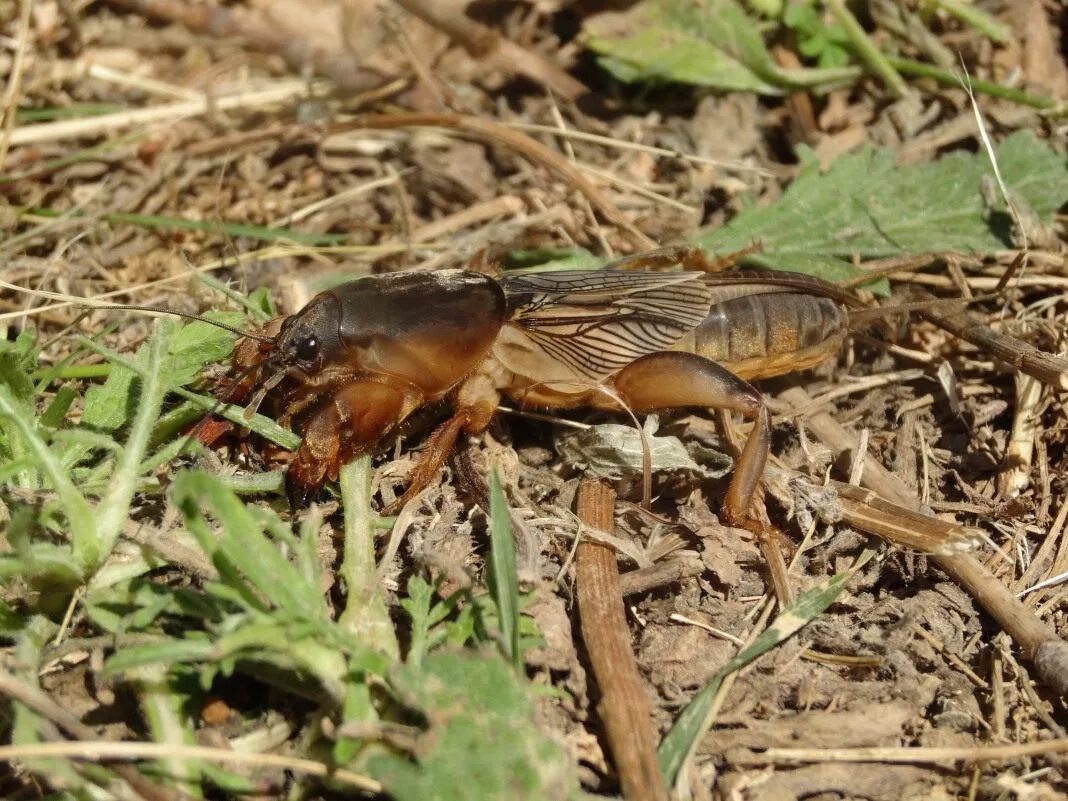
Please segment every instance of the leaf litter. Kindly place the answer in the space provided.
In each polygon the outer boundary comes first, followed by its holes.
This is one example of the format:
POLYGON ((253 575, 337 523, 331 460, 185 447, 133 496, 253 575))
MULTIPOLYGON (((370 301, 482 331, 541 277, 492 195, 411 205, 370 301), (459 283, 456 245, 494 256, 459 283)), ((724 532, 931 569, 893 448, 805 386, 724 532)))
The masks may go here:
MULTIPOLYGON (((536 138, 571 160, 632 182, 613 181, 597 191, 651 242, 694 241, 720 255, 759 245, 746 262, 855 278, 858 262, 930 253, 915 281, 942 295, 989 293, 1018 247, 1008 209, 982 192, 986 154, 950 152, 928 162, 900 165, 886 143, 969 139, 948 127, 970 113, 954 85, 923 95, 927 105, 883 104, 877 83, 856 83, 861 67, 840 24, 808 3, 784 24, 804 34, 801 55, 839 73, 783 67, 763 21, 737 3, 642 2, 626 13, 645 20, 641 41, 610 40, 604 20, 560 4, 532 3, 477 19, 524 52, 596 51, 624 101, 611 115, 588 115, 522 83, 555 81, 531 60, 517 73, 452 46, 435 24, 379 15, 359 36, 323 29, 282 3, 250 6, 239 31, 260 53, 171 19, 146 28, 141 17, 106 7, 72 15, 59 4, 37 3, 31 26, 11 17, 1 66, 9 75, 22 48, 20 110, 3 173, 5 281, 89 296, 164 281, 131 297, 189 312, 234 307, 224 295, 190 276, 189 265, 209 265, 241 295, 263 286, 292 312, 309 286, 344 271, 461 264, 488 245, 508 260, 564 269, 633 248, 633 238, 571 190, 567 178, 503 145, 434 130, 369 130, 325 138, 315 126, 393 95, 417 111, 452 109, 561 131, 536 138), (695 114, 738 120, 740 95, 690 95, 685 83, 779 95, 811 85, 840 113, 823 142, 847 130, 869 144, 824 168, 805 146, 782 142, 783 105, 748 106, 722 167, 666 154, 715 152, 695 114), (313 71, 339 80, 355 56, 375 69, 348 73, 372 96, 330 95, 318 83, 283 86, 300 48, 278 49, 278 35, 307 46, 313 71), (226 102, 175 116, 166 105, 209 91, 226 102), (566 136, 568 129, 652 147, 647 152, 566 136), (729 25, 706 27, 693 9, 721 11, 729 25), (898 140, 878 130, 893 112, 913 116, 892 120, 898 140), (159 109, 161 122, 138 122, 140 108, 159 109)), ((211 403, 202 374, 226 354, 231 335, 195 324, 152 326, 133 315, 51 309, 24 323, 27 299, 5 292, 0 374, 3 690, 10 697, 5 742, 26 747, 60 729, 69 737, 168 743, 172 776, 143 775, 187 794, 284 796, 288 772, 306 797, 341 797, 355 784, 400 798, 561 798, 619 790, 571 600, 576 477, 599 459, 634 487, 636 431, 600 415, 568 414, 600 433, 566 459, 568 429, 508 416, 465 451, 478 476, 500 475, 489 514, 472 505, 459 464, 397 521, 375 514, 402 489, 410 458, 390 448, 349 475, 335 501, 293 524, 284 503, 250 483, 271 462, 255 452, 178 453, 179 434, 211 403), (176 754, 194 741, 295 759, 255 769, 176 754), (33 694, 39 691, 93 728, 89 736, 33 694), (624 450, 605 456, 603 437, 623 438, 624 450), (341 769, 330 781, 306 761, 341 769), (212 698, 232 714, 207 715, 212 698), (500 551, 510 530, 517 552, 500 551)), ((917 554, 894 552, 858 565, 868 540, 852 530, 773 503, 771 513, 799 547, 790 570, 799 606, 773 615, 760 549, 747 533, 723 527, 715 516, 721 485, 703 475, 724 448, 707 416, 663 417, 666 463, 654 448, 656 504, 650 513, 621 502, 616 530, 622 568, 654 582, 627 600, 629 630, 674 788, 697 798, 1054 797, 1066 787, 1056 755, 1015 755, 998 762, 871 760, 860 769, 828 761, 857 746, 955 749, 1037 743, 1063 735, 1064 702, 1033 684, 1029 666, 969 596, 917 554), (821 765, 771 756, 797 746, 824 750, 821 765), (626 555, 666 554, 636 570, 626 555)), ((1012 377, 985 353, 915 319, 899 332, 897 353, 858 340, 830 367, 761 385, 772 399, 793 383, 814 396, 923 362, 950 365, 960 406, 952 411, 933 372, 822 401, 934 510, 980 526, 1000 549, 985 552, 1000 579, 1063 633, 1063 573, 1065 405, 1047 388, 1021 406, 1012 377), (1018 415, 1036 420, 1033 454, 1017 499, 997 494, 1001 462, 1018 415)), ((1062 211, 1068 192, 1063 136, 1053 121, 1010 115, 1007 101, 981 100, 996 124, 998 164, 1012 193, 1053 237, 1034 243, 1014 296, 972 307, 985 323, 1052 353, 1065 353, 1062 211)), ((25 758, 0 777, 5 797, 29 797, 37 780, 106 798, 155 789, 73 760, 25 758)), ((821 481, 832 460, 801 419, 779 418, 774 452, 782 467, 821 481)), ((963 43, 971 69, 996 68, 969 21, 929 17, 929 33, 963 43)), ((905 31, 887 57, 902 73, 924 44, 905 31)), ((284 446, 293 440, 234 409, 231 418, 284 446)), ((429 414, 403 432, 407 451, 434 422, 429 414)), ((1031 11, 1029 41, 1043 42, 1042 19, 1031 11)))

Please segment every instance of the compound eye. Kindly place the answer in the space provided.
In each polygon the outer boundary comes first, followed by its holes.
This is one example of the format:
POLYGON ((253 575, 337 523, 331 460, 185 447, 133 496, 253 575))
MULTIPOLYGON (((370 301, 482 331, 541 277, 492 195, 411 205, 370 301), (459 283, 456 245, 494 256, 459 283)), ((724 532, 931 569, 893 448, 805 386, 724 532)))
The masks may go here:
POLYGON ((296 344, 296 355, 299 360, 305 362, 309 362, 313 361, 318 357, 320 349, 320 343, 317 337, 313 335, 309 335, 301 340, 296 344))

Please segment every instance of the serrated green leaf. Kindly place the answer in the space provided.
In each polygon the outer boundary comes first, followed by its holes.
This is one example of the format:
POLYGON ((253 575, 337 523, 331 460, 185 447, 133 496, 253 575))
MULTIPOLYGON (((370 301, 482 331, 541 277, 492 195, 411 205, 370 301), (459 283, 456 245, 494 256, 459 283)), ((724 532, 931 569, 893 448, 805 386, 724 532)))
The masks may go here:
MULTIPOLYGON (((758 240, 764 249, 744 261, 762 266, 806 272, 835 280, 835 272, 852 271, 852 258, 870 259, 897 255, 943 251, 988 252, 1009 246, 1005 213, 988 213, 981 191, 982 179, 993 173, 986 154, 953 153, 931 163, 897 166, 890 150, 868 151, 841 156, 822 174, 815 163, 807 163, 779 201, 769 207, 744 211, 723 227, 700 234, 695 243, 719 254, 739 250, 758 240)), ((1024 200, 1042 220, 1049 221, 1054 211, 1068 200, 1068 160, 1027 132, 1018 132, 995 148, 999 167, 1009 189, 1024 200)))
MULTIPOLYGON (((87 427, 107 432, 115 431, 127 423, 136 410, 138 401, 134 385, 137 375, 145 373, 150 367, 147 349, 150 343, 144 343, 131 358, 105 351, 98 346, 94 348, 112 360, 115 365, 104 384, 92 387, 86 392, 82 422, 87 427)), ((171 338, 161 371, 166 380, 166 390, 170 391, 192 382, 207 364, 225 359, 231 352, 235 338, 235 334, 208 323, 196 321, 181 327, 171 338)), ((210 312, 204 316, 239 328, 242 324, 245 316, 234 312, 210 312)))
MULTIPOLYGON (((194 321, 184 326, 172 339, 168 352, 168 365, 169 387, 182 386, 194 380, 201 369, 207 364, 224 360, 230 355, 236 336, 230 332, 208 323, 194 321)), ((246 322, 244 315, 234 312, 209 312, 203 317, 239 328, 246 322)))
POLYGON ((730 91, 749 91, 767 95, 779 95, 796 88, 828 87, 855 78, 859 73, 854 69, 784 69, 778 66, 765 47, 759 28, 736 0, 646 0, 621 13, 611 12, 590 17, 584 28, 586 44, 602 57, 601 64, 621 81, 651 83, 676 82, 730 91))
POLYGON ((525 801, 578 798, 579 791, 575 767, 562 748, 534 725, 531 702, 520 678, 500 658, 459 651, 441 651, 429 654, 420 666, 403 665, 391 674, 391 683, 402 701, 421 712, 430 725, 419 740, 412 760, 389 754, 374 755, 368 761, 369 769, 397 801, 525 801))

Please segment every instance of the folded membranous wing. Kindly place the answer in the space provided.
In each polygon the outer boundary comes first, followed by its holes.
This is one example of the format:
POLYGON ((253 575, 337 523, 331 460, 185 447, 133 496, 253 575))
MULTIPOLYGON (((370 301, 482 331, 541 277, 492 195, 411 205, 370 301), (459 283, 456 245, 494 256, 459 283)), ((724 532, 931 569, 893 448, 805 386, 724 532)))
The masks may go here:
POLYGON ((506 276, 501 279, 511 316, 493 352, 511 371, 543 381, 599 383, 643 355, 672 348, 708 316, 713 293, 701 272, 635 272, 599 270, 595 271, 567 271, 506 276))

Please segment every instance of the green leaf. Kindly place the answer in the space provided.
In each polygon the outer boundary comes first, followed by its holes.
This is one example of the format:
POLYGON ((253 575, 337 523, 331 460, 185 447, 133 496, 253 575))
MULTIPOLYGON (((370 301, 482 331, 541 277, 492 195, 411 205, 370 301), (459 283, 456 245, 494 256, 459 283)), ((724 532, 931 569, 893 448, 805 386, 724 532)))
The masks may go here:
POLYGON ((502 801, 534 801, 579 798, 576 769, 562 748, 535 725, 527 689, 516 674, 498 657, 459 651, 441 651, 430 654, 420 666, 402 665, 391 676, 391 683, 400 700, 421 713, 429 727, 417 740, 411 760, 390 754, 373 755, 367 762, 371 773, 385 784, 390 796, 398 801, 502 801))
MULTIPOLYGON (((986 154, 953 153, 931 163, 897 166, 890 150, 868 151, 841 156, 822 174, 815 162, 807 162, 779 201, 767 207, 745 210, 723 227, 703 233, 694 242, 719 254, 739 250, 759 240, 764 250, 745 259, 747 263, 814 274, 832 280, 853 272, 852 258, 870 259, 904 254, 942 251, 987 252, 1008 247, 1008 216, 1002 212, 988 213, 981 191, 981 182, 993 172, 986 154)), ((1045 222, 1068 198, 1068 161, 1028 132, 1018 132, 995 148, 1000 169, 1010 190, 1024 199, 1045 222)))
POLYGON ((491 550, 489 568, 489 587, 498 611, 502 645, 506 656, 518 670, 522 670, 522 654, 520 649, 519 598, 515 546, 507 503, 501 487, 497 471, 495 467, 491 472, 490 491, 490 530, 491 550))
MULTIPOLYGON (((90 388, 86 393, 82 422, 85 426, 98 430, 112 432, 126 424, 136 410, 137 402, 134 382, 138 375, 143 375, 153 366, 149 359, 148 351, 149 343, 144 343, 132 357, 121 356, 94 345, 89 345, 112 361, 115 366, 104 384, 90 388)), ((208 323, 196 321, 183 326, 172 336, 163 360, 162 371, 167 391, 172 391, 194 381, 205 365, 226 359, 232 350, 235 334, 208 323)), ((233 312, 210 312, 204 317, 238 327, 246 320, 242 314, 233 312)))
POLYGON ((265 610, 264 598, 272 606, 306 620, 324 620, 326 614, 318 586, 305 580, 300 570, 289 563, 272 541, 265 536, 263 523, 233 493, 212 476, 202 472, 184 471, 175 478, 172 488, 172 497, 182 514, 185 525, 195 537, 220 572, 223 582, 242 595, 251 608, 265 610), (217 532, 209 528, 205 515, 209 511, 220 526, 217 532))
POLYGON ((51 428, 58 428, 63 422, 66 415, 74 401, 78 396, 77 390, 70 386, 63 386, 57 390, 56 395, 42 414, 39 421, 41 426, 51 428))
MULTIPOLYGON (((229 357, 236 337, 233 333, 207 323, 196 321, 184 326, 174 337, 168 350, 168 387, 182 386, 194 380, 202 368, 209 363, 221 361, 229 357)), ((234 312, 210 312, 202 316, 208 319, 215 320, 240 329, 246 322, 245 315, 234 312)))
POLYGON ((215 645, 208 640, 175 639, 151 644, 127 646, 117 652, 107 660, 104 666, 104 675, 114 675, 138 667, 159 664, 172 664, 197 662, 210 659, 215 652, 215 645))
POLYGON ((0 421, 5 424, 5 431, 9 442, 15 442, 17 437, 22 444, 16 458, 24 454, 31 455, 38 469, 46 477, 56 492, 68 524, 78 568, 85 569, 96 564, 93 557, 99 553, 94 514, 86 500, 79 492, 53 452, 37 430, 32 408, 28 410, 8 384, 0 383, 0 421))
POLYGON ((536 248, 509 251, 504 267, 509 274, 529 272, 544 272, 597 269, 604 263, 604 259, 599 258, 585 249, 570 249, 536 248))
POLYGON ((11 637, 23 628, 26 621, 11 608, 7 603, 0 599, 0 637, 11 637))
POLYGON ((730 91, 750 91, 768 95, 780 95, 792 89, 826 87, 853 80, 858 74, 857 69, 783 69, 777 65, 765 46, 758 26, 735 0, 646 0, 621 13, 611 12, 590 17, 585 26, 585 43, 602 57, 601 64, 620 81, 650 83, 676 82, 730 91))
MULTIPOLYGON (((90 429, 107 432, 115 432, 125 424, 135 411, 134 382, 138 373, 128 367, 115 364, 104 384, 90 387, 85 393, 81 423, 90 429)), ((144 365, 146 346, 142 346, 130 361, 142 369, 144 365)))
POLYGON ((35 336, 32 329, 24 329, 13 342, 0 338, 0 383, 8 386, 15 400, 27 407, 32 404, 34 391, 31 375, 37 360, 37 352, 35 344, 35 336))

